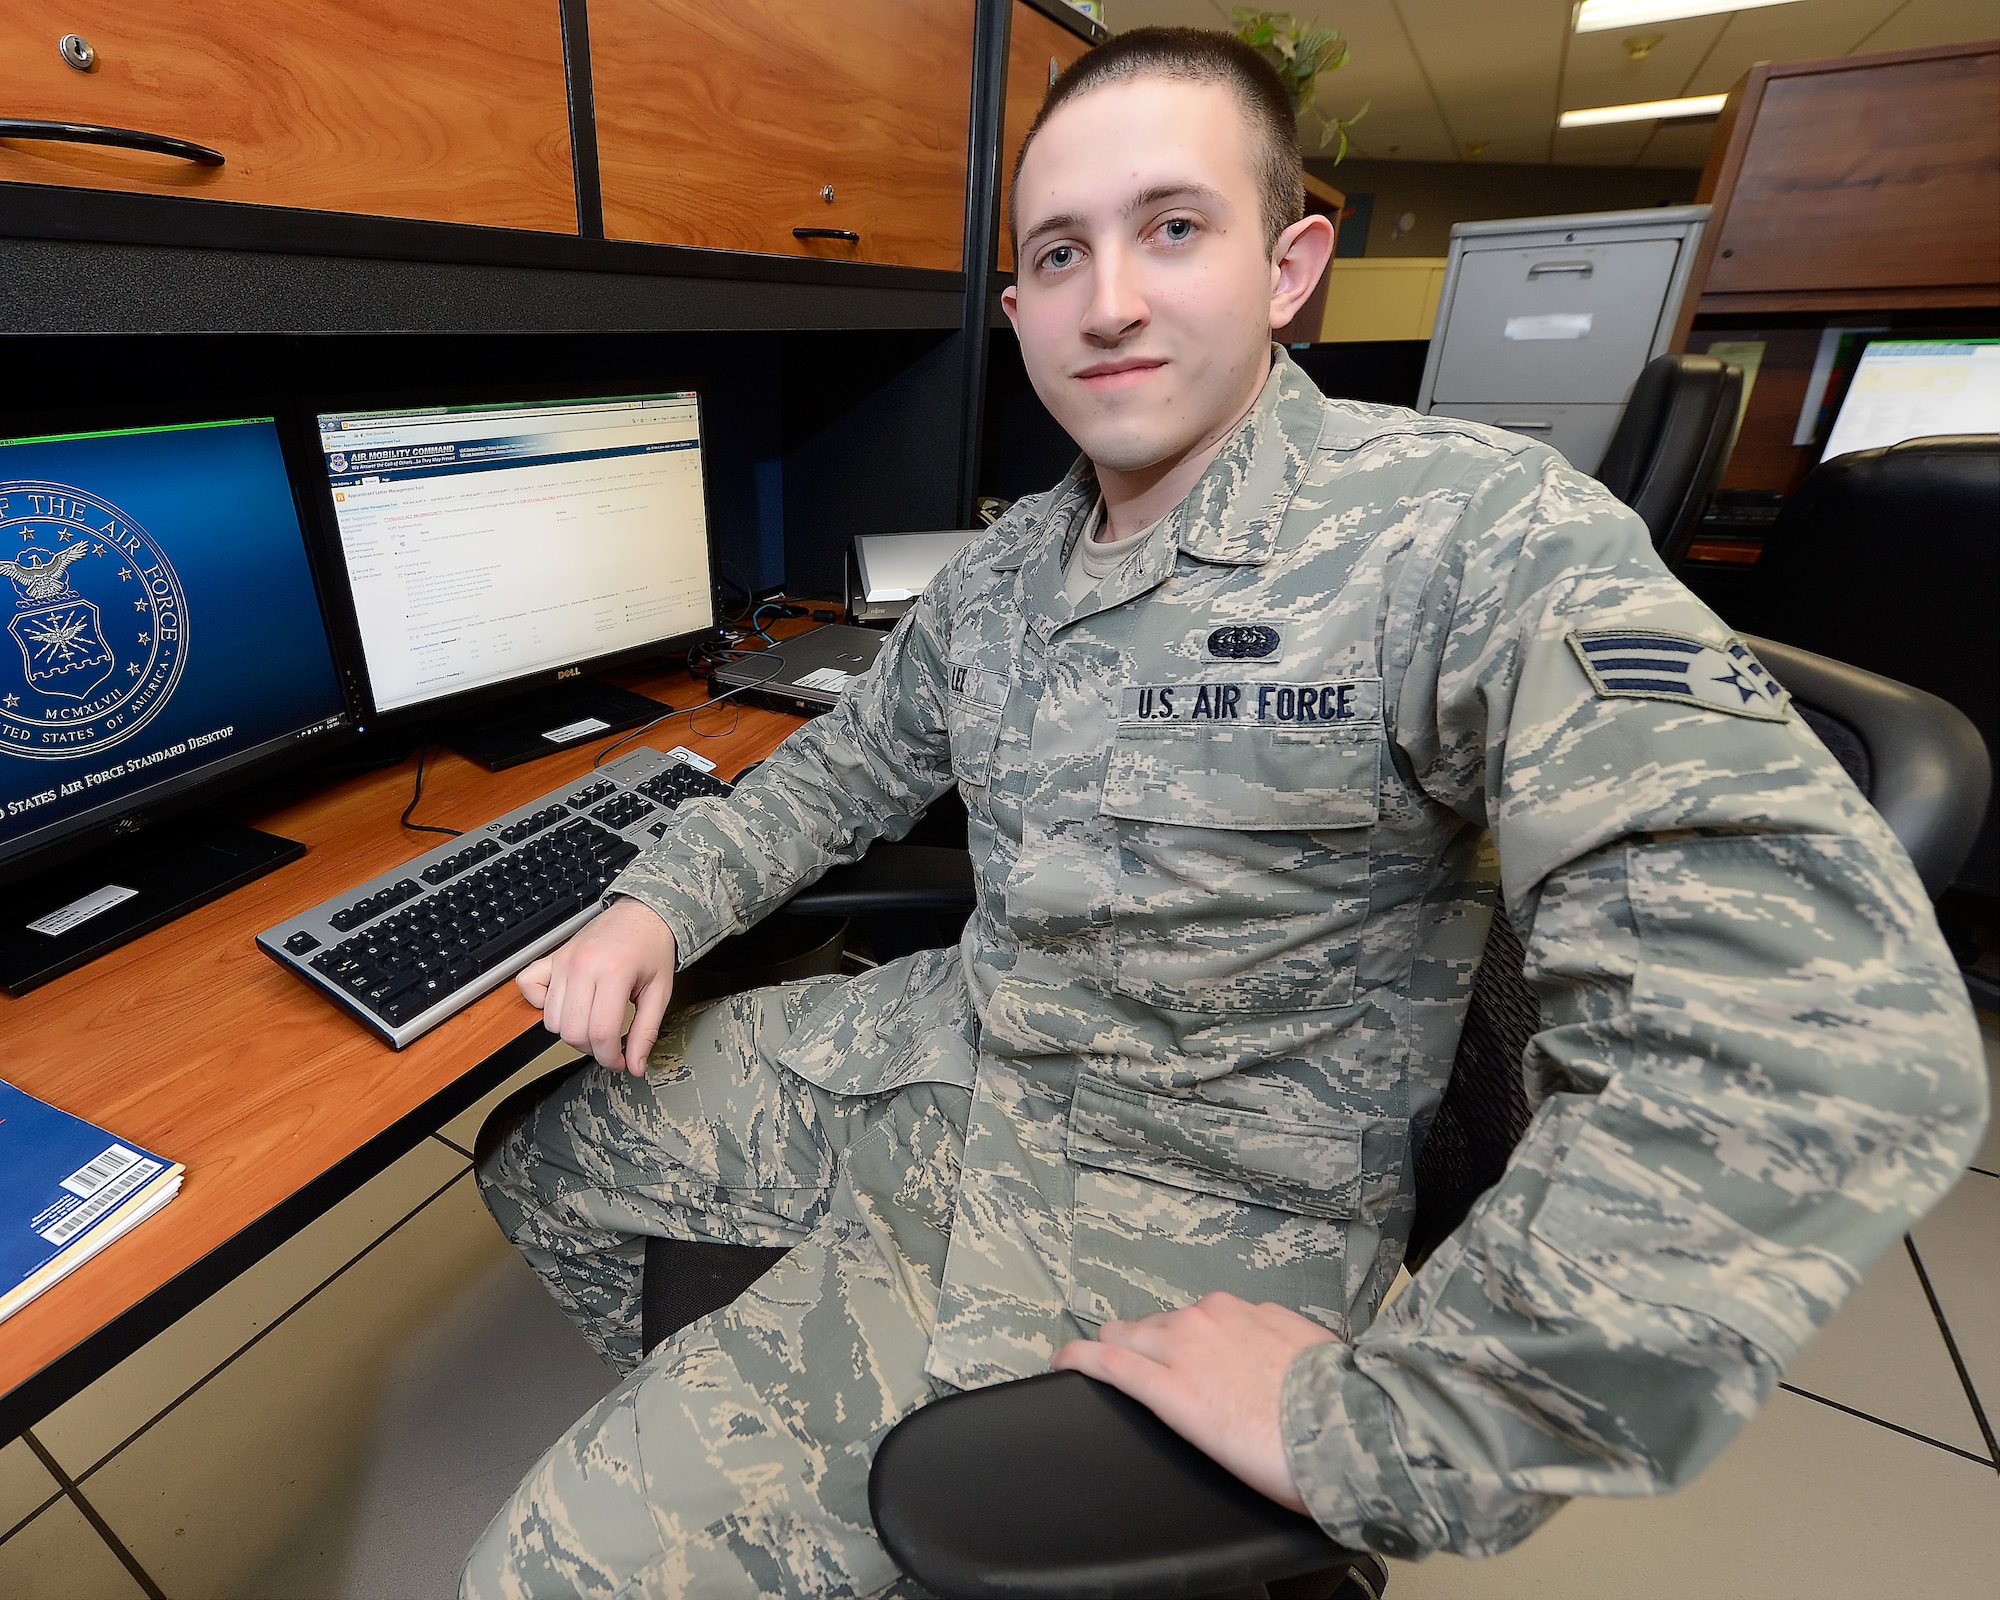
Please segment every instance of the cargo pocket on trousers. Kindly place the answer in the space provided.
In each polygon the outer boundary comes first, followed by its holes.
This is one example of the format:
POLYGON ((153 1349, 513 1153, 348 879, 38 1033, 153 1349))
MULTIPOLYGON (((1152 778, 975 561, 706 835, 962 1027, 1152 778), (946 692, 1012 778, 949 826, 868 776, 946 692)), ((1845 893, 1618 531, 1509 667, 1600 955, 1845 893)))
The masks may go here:
POLYGON ((1252 1302, 1270 1300, 1294 1307, 1341 1331, 1348 1299, 1344 1286, 1348 1227, 1368 1210, 1365 1155, 1382 1169, 1397 1126, 1393 1119, 1339 1120, 1235 1109, 1086 1078, 1077 1085, 1066 1145, 1075 1180, 1068 1306, 1078 1316, 1098 1325, 1113 1318, 1130 1320, 1192 1303, 1206 1293, 1224 1289, 1252 1302))

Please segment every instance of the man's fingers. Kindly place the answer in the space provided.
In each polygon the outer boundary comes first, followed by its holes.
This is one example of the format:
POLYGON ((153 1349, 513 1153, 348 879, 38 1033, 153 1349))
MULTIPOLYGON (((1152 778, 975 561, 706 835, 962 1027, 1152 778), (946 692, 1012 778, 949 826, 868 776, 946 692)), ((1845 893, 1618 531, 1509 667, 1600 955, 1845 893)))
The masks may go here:
POLYGON ((539 1009, 543 1005, 550 985, 553 963, 550 957, 544 956, 531 963, 517 974, 516 982, 524 997, 539 1009))
POLYGON ((1076 1340, 1063 1347, 1051 1364, 1057 1370, 1074 1370, 1109 1384, 1158 1412, 1172 1383, 1172 1376, 1165 1367, 1127 1347, 1100 1340, 1076 1340))
POLYGON ((600 1065, 613 1070, 623 1069, 624 1064, 621 1049, 627 1003, 632 987, 630 979, 612 981, 600 973, 588 1005, 587 1019, 584 1025, 587 1042, 584 1046, 600 1065))
POLYGON ((627 1039, 625 1062, 627 1070, 636 1077, 643 1077, 650 1054, 670 999, 672 986, 670 977, 662 975, 654 978, 641 989, 635 1000, 635 1011, 627 1039))

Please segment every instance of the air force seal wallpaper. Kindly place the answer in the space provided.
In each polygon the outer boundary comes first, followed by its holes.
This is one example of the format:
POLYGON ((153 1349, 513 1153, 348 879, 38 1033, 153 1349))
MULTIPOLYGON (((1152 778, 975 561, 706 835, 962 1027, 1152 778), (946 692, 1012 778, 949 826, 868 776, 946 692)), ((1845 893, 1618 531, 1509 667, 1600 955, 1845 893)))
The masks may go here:
POLYGON ((108 808, 166 781, 194 776, 340 724, 345 708, 277 427, 268 417, 236 421, 155 426, 0 441, 0 757, 0 854, 60 835, 67 820, 108 808))
POLYGON ((0 720, 10 728, 10 749, 26 757, 58 758, 87 745, 103 749, 137 734, 170 699, 186 658, 190 628, 186 601, 171 563, 138 524, 118 507, 76 485, 16 480, 0 484, 0 571, 14 590, 7 630, 16 648, 0 659, 0 720))

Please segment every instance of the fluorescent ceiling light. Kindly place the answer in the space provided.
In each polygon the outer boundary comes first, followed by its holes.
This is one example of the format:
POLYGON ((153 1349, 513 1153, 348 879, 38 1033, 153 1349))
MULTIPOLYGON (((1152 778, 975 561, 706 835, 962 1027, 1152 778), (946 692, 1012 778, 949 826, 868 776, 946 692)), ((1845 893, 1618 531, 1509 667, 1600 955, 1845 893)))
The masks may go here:
POLYGON ((1717 115, 1727 100, 1725 93, 1630 104, 1572 110, 1561 113, 1558 126, 1565 129, 1645 120, 1684 118, 1717 115))
POLYGON ((1580 33, 1609 30, 1792 3, 1797 0, 1581 0, 1575 19, 1575 32, 1580 33))

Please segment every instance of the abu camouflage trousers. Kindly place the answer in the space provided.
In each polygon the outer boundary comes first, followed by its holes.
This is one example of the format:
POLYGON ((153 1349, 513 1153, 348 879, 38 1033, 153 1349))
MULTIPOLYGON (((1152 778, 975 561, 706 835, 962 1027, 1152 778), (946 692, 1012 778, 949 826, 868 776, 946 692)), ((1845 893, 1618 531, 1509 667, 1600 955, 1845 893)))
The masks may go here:
POLYGON ((866 1486, 875 1447, 891 1425, 945 1389, 924 1372, 949 1237, 970 1095, 954 1085, 918 1084, 874 1097, 826 1093, 777 1064, 813 982, 742 995, 670 1020, 643 1080, 589 1066, 569 1078, 480 1168, 485 1202, 564 1309, 627 1377, 540 1460, 473 1549, 461 1583, 466 1600, 538 1600, 542 1597, 915 1594, 875 1539, 866 1486), (640 1314, 644 1236, 794 1248, 733 1305, 688 1327, 642 1360, 640 1314))

